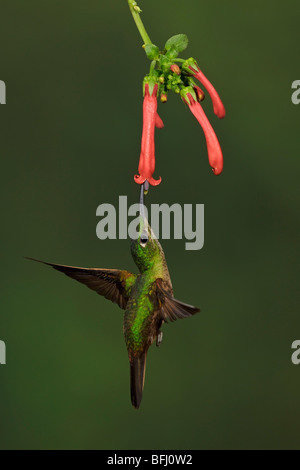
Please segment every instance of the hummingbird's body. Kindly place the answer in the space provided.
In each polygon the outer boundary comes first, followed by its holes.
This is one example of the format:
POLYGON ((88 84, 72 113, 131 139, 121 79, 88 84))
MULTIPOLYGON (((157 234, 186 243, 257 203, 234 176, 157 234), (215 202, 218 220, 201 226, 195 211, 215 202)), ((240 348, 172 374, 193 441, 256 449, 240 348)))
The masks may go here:
POLYGON ((106 298, 116 303, 125 311, 124 316, 123 329, 130 365, 131 389, 131 400, 134 407, 139 408, 142 397, 144 383, 147 352, 154 340, 159 347, 162 339, 161 327, 164 322, 173 321, 179 318, 184 318, 199 312, 198 308, 180 302, 173 298, 173 291, 169 273, 162 247, 154 235, 145 218, 140 225, 139 237, 131 242, 131 250, 133 258, 140 272, 138 275, 125 271, 113 269, 82 268, 48 263, 44 263, 62 272, 68 276, 79 281, 106 298))
POLYGON ((149 229, 145 241, 147 238, 147 248, 141 244, 141 240, 132 242, 131 249, 133 257, 140 270, 140 272, 132 288, 131 295, 125 311, 123 328, 130 364, 131 386, 131 396, 132 404, 138 408, 142 397, 144 383, 147 352, 152 343, 156 340, 158 346, 161 342, 162 334, 160 330, 163 320, 161 313, 161 300, 158 294, 157 281, 162 282, 170 293, 172 292, 171 280, 163 251, 160 244, 155 238, 149 226, 149 229))

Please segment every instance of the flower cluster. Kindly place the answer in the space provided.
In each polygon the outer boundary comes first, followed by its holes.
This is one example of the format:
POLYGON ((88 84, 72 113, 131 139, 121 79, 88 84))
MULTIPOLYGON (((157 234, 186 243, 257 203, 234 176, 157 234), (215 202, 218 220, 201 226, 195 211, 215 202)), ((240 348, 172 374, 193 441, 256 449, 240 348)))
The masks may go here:
POLYGON ((157 113, 157 101, 159 96, 162 103, 167 102, 169 92, 172 91, 179 95, 186 104, 201 126, 205 136, 209 163, 215 175, 219 175, 223 169, 223 154, 217 137, 200 103, 205 99, 205 92, 196 84, 195 79, 206 89, 211 98, 215 115, 221 119, 225 117, 225 109, 218 93, 199 67, 196 61, 192 58, 185 60, 177 58, 178 54, 187 47, 188 41, 186 35, 181 34, 168 39, 164 51, 160 52, 156 45, 151 44, 145 47, 148 58, 152 60, 150 72, 144 79, 143 126, 140 160, 138 170, 139 174, 134 177, 136 183, 141 184, 147 182, 153 185, 158 185, 162 178, 154 179, 153 174, 155 170, 155 146, 154 141, 155 127, 162 128, 164 124, 157 113))

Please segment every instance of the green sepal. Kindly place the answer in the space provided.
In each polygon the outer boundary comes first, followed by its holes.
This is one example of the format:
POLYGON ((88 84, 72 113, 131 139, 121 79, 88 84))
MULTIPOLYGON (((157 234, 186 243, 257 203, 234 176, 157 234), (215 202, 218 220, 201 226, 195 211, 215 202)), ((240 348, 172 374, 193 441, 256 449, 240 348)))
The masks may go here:
POLYGON ((182 65, 182 69, 186 72, 190 74, 196 73, 199 71, 199 67, 195 59, 191 57, 192 58, 187 59, 182 65), (192 71, 190 68, 188 67, 192 67, 192 71))
POLYGON ((197 86, 197 85, 194 79, 190 76, 186 76, 185 79, 186 85, 189 86, 197 86))
POLYGON ((154 75, 146 75, 143 81, 143 95, 145 95, 145 85, 148 84, 149 86, 149 94, 152 96, 154 89, 155 85, 158 85, 157 95, 158 95, 160 86, 160 84, 158 80, 158 73, 155 73, 155 77, 154 75))
POLYGON ((185 101, 189 102, 189 97, 188 99, 187 94, 191 94, 195 101, 198 101, 197 98, 196 94, 192 86, 187 86, 189 87, 185 87, 181 88, 180 92, 181 98, 185 101))
POLYGON ((156 45, 152 44, 149 44, 145 46, 145 50, 147 57, 151 60, 157 60, 159 57, 160 52, 158 47, 156 45))
POLYGON ((173 36, 166 41, 165 47, 166 55, 170 58, 174 58, 178 56, 180 52, 184 51, 187 48, 188 44, 188 37, 184 34, 180 34, 173 36))

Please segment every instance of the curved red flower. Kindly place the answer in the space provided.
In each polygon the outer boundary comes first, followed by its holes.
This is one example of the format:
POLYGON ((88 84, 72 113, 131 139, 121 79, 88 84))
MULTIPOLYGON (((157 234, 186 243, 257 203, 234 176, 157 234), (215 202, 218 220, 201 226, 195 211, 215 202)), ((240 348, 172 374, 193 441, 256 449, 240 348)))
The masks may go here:
POLYGON ((224 118, 226 114, 225 108, 218 93, 212 84, 203 73, 194 59, 189 59, 186 63, 184 68, 196 78, 200 81, 200 82, 207 90, 212 100, 214 112, 220 119, 224 118))
POLYGON ((164 124, 162 120, 158 114, 159 113, 156 113, 155 122, 155 127, 158 128, 163 128, 164 126, 164 124))
POLYGON ((183 98, 184 102, 188 105, 191 111, 198 121, 202 128, 204 132, 206 140, 208 155, 209 162, 212 168, 215 175, 221 174, 223 167, 223 156, 221 148, 217 137, 200 103, 194 99, 191 93, 187 93, 183 98))
POLYGON ((145 85, 145 92, 143 106, 143 126, 140 159, 138 169, 139 175, 134 175, 135 183, 142 184, 147 180, 151 185, 156 186, 161 183, 161 176, 157 181, 152 176, 155 170, 155 145, 154 141, 155 127, 162 128, 163 126, 163 122, 157 113, 157 96, 158 86, 156 83, 153 88, 152 94, 150 94, 149 85, 147 82, 145 85))

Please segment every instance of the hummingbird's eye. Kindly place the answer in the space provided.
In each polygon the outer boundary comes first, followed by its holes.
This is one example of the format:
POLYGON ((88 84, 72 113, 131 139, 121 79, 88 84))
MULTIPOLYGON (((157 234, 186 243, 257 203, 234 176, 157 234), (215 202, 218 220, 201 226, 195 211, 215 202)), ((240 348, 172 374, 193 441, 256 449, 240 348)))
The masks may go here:
POLYGON ((145 247, 148 241, 148 238, 143 236, 144 237, 141 237, 140 241, 140 245, 143 247, 145 247))

